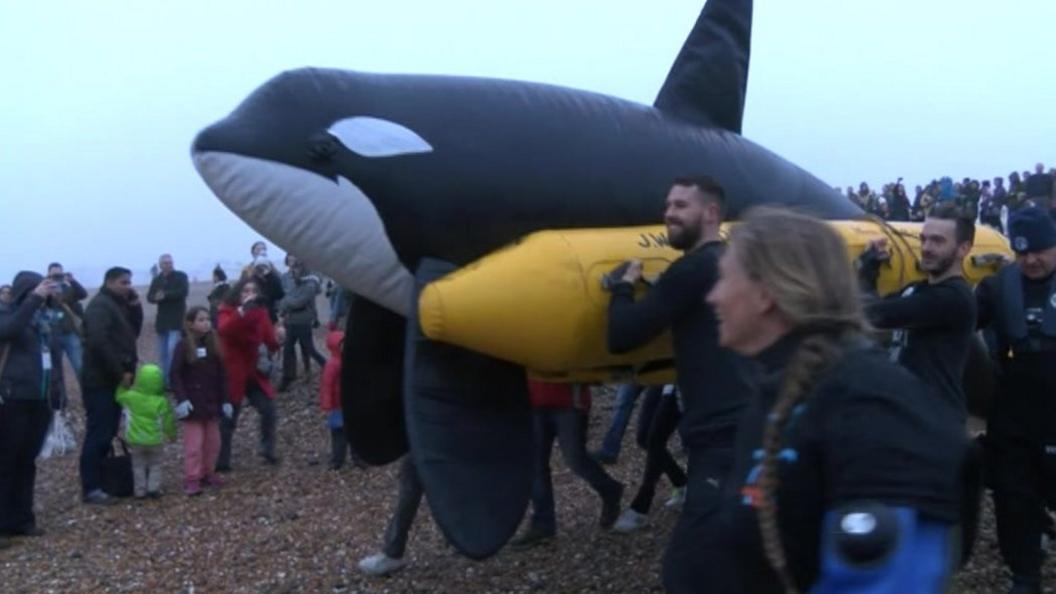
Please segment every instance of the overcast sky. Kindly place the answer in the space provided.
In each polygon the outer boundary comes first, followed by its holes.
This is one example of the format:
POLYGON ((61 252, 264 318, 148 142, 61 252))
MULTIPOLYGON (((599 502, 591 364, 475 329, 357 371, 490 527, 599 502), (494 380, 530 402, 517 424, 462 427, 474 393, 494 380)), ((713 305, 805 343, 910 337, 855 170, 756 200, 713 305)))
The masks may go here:
MULTIPOLYGON (((697 0, 626 2, 594 0, 252 2, 248 1, 112 2, 108 1, 28 2, 0 0, 0 222, 0 280, 10 279, 18 269, 39 269, 57 259, 94 285, 106 266, 119 263, 143 272, 162 251, 172 251, 178 267, 201 276, 215 261, 244 261, 256 235, 215 199, 195 172, 187 149, 197 131, 231 111, 248 93, 281 70, 308 65, 381 72, 438 73, 500 77, 554 83, 651 103, 702 4, 697 0)), ((903 175, 910 187, 941 175, 989 177, 1056 161, 1056 0, 927 0, 757 0, 744 134, 833 184, 882 183, 903 175)))

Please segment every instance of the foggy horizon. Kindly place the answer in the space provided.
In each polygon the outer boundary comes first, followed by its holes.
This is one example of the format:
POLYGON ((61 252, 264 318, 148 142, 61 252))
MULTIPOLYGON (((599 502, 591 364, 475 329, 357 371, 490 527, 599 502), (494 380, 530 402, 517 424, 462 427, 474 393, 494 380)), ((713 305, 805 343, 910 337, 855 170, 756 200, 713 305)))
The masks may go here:
MULTIPOLYGON (((205 282, 214 263, 246 263, 250 244, 261 237, 223 207, 200 179, 190 161, 189 146, 197 131, 226 115, 253 90, 279 72, 307 65, 377 72, 469 75, 553 83, 651 104, 704 1, 677 0, 658 6, 590 0, 572 5, 550 1, 489 3, 462 0, 441 5, 404 1, 381 5, 325 1, 269 7, 240 0, 220 3, 188 2, 173 6, 108 2, 59 4, 6 3, 0 10, 0 45, 8 67, 0 126, 5 132, 0 149, 0 214, 7 225, 0 248, 0 282, 5 283, 20 269, 41 271, 51 261, 61 262, 88 286, 98 286, 104 269, 117 264, 134 269, 136 285, 150 282, 146 272, 161 253, 173 253, 177 268, 205 282)), ((853 3, 817 0, 795 3, 761 0, 755 3, 751 61, 743 135, 809 171, 832 186, 844 187, 866 181, 874 188, 903 176, 908 190, 941 176, 987 179, 1033 168, 1037 162, 1056 167, 1056 78, 1052 74, 1051 24, 1056 22, 1056 3, 1033 0, 997 5, 980 1, 853 3)), ((270 256, 281 270, 282 250, 269 242, 270 256)))

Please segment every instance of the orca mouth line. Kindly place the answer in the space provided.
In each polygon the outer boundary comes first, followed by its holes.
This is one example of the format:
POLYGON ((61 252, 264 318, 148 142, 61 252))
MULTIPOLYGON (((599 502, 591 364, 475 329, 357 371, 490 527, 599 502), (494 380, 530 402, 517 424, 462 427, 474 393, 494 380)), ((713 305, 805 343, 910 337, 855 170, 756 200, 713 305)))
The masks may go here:
POLYGON ((215 195, 236 215, 265 237, 288 252, 297 255, 303 254, 308 266, 333 278, 342 286, 402 316, 407 317, 414 282, 413 277, 399 260, 374 204, 353 182, 340 175, 335 182, 313 172, 277 162, 225 152, 196 150, 191 155, 197 170, 215 195))

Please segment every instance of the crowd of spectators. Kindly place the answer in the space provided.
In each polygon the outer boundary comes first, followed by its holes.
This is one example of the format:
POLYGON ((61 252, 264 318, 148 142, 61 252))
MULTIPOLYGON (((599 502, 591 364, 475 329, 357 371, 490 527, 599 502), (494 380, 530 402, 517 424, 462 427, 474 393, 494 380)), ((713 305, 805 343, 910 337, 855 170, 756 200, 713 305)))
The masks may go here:
POLYGON ((836 189, 866 212, 889 221, 923 222, 926 213, 936 204, 951 202, 971 213, 979 222, 1003 231, 1008 215, 1027 205, 1033 205, 1056 212, 1056 192, 1054 186, 1056 167, 1046 169, 1045 164, 1037 163, 1033 171, 1012 172, 1006 177, 979 180, 967 177, 958 182, 947 176, 935 179, 926 185, 917 185, 911 200, 901 177, 891 183, 884 184, 878 192, 870 188, 867 182, 861 182, 857 190, 850 186, 844 190, 836 189))

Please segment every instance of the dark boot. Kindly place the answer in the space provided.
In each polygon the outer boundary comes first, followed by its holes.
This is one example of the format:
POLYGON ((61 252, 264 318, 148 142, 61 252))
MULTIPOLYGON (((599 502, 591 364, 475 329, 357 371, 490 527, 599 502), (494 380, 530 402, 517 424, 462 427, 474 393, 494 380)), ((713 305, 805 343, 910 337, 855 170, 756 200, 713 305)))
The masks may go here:
POLYGON ((1042 590, 1040 582, 1040 578, 1031 578, 1013 575, 1013 584, 1008 594, 1042 594, 1042 590))
POLYGON ((599 524, 602 529, 610 529, 614 525, 620 514, 620 508, 624 487, 621 483, 616 490, 603 497, 602 511, 599 520, 599 524))
POLYGON ((345 461, 345 452, 348 447, 346 441, 343 428, 335 428, 330 430, 331 438, 331 453, 330 468, 335 470, 341 468, 345 461))

